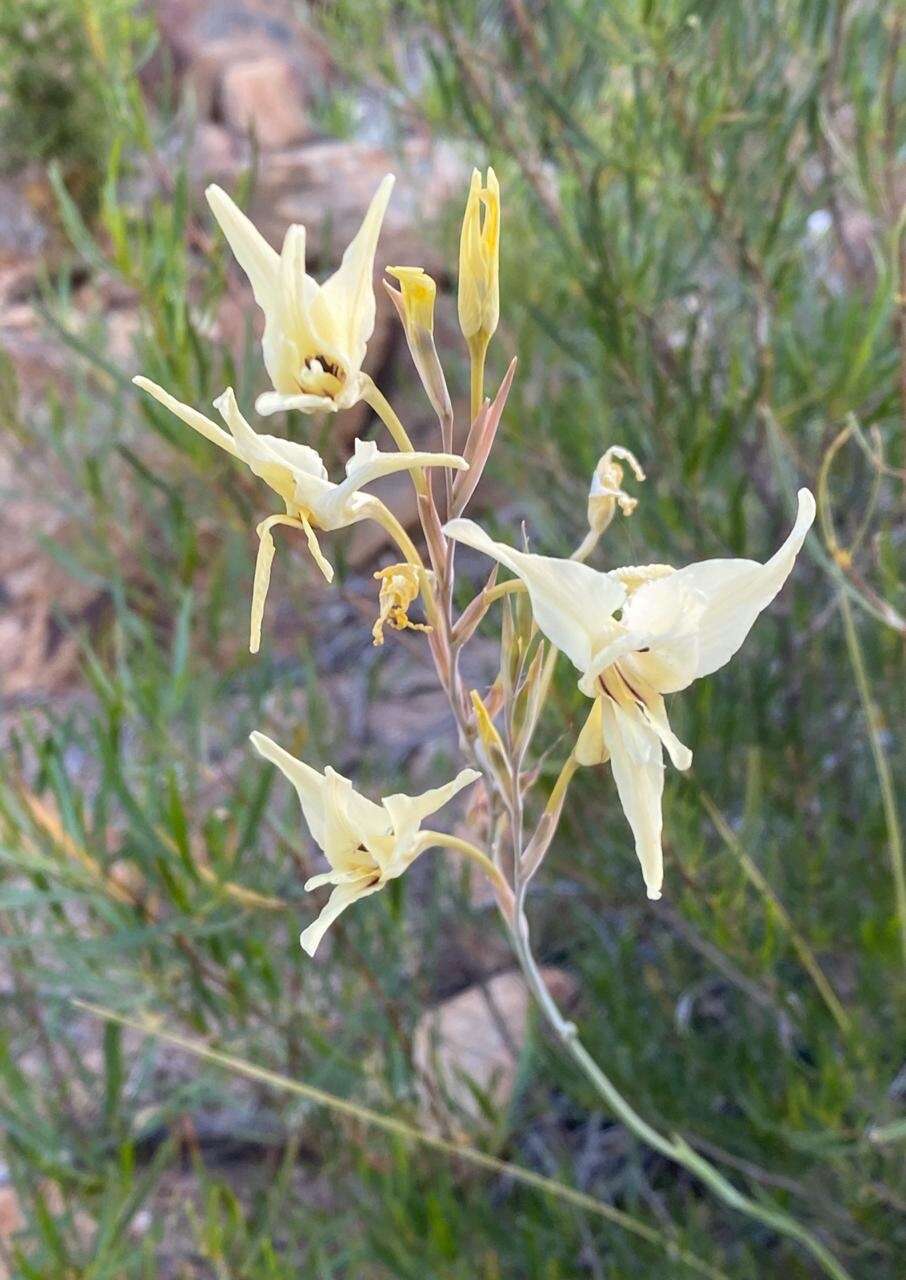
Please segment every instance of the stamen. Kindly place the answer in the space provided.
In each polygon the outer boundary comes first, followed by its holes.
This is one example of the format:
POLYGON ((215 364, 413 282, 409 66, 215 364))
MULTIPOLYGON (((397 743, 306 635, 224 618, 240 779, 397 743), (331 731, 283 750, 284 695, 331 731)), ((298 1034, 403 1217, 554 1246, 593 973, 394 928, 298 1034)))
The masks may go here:
POLYGON ((313 373, 326 373, 342 381, 341 376, 340 366, 336 363, 329 360, 323 355, 308 357, 305 362, 306 369, 313 373))
POLYGON ((617 580, 631 593, 644 584, 670 575, 675 572, 674 568, 668 564, 655 564, 636 566, 625 566, 610 571, 609 576, 617 580))

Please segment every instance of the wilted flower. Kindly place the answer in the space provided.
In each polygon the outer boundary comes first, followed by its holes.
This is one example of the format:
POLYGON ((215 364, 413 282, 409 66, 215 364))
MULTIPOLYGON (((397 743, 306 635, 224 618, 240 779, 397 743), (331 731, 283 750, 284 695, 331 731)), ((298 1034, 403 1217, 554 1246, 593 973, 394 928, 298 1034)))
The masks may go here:
POLYGON ((603 533, 612 520, 618 506, 625 516, 632 515, 639 501, 626 493, 622 487, 624 470, 619 461, 625 461, 630 467, 639 483, 645 480, 645 473, 632 452, 620 446, 610 446, 598 461, 592 478, 587 505, 587 517, 590 530, 596 535, 603 533))
POLYGON ((436 283, 421 267, 388 267, 387 272, 399 281, 401 287, 398 291, 385 282, 385 288, 403 324, 409 348, 415 365, 432 406, 441 421, 452 418, 452 408, 447 386, 434 341, 433 329, 436 283))
POLYGON ((388 566, 374 573, 374 578, 380 581, 379 602, 379 616, 372 629, 373 643, 377 646, 384 644, 383 626, 388 625, 397 630, 409 629, 426 632, 431 630, 430 626, 412 622, 407 615, 408 608, 416 600, 421 588, 419 567, 404 562, 388 566))
POLYGON ((622 805, 633 832, 649 898, 659 898, 663 879, 662 833, 663 747, 677 768, 687 769, 693 756, 669 728, 663 697, 722 667, 739 649, 760 612, 768 606, 786 581, 815 515, 815 499, 807 489, 799 490, 797 519, 786 541, 769 561, 714 559, 676 570, 663 565, 635 566, 605 574, 578 562, 520 552, 493 540, 471 520, 454 520, 445 525, 446 534, 497 559, 525 582, 539 629, 583 672, 578 687, 596 702, 577 747, 580 764, 610 761, 622 805))
POLYGON ((196 410, 179 401, 147 378, 135 377, 133 381, 195 430, 246 464, 283 499, 287 513, 273 515, 256 526, 260 541, 253 591, 250 648, 253 653, 259 649, 261 624, 274 552, 272 528, 279 523, 304 530, 311 553, 328 582, 332 580, 334 570, 322 554, 314 529, 333 531, 374 516, 384 509, 377 498, 359 493, 359 489, 384 475, 420 467, 441 466, 463 469, 468 465, 456 455, 425 452, 381 452, 373 442, 355 441, 353 457, 346 464, 347 479, 338 485, 330 481, 321 456, 310 446, 267 435, 257 435, 240 412, 232 388, 228 388, 214 403, 229 428, 229 433, 196 410))
POLYGON ((255 299, 265 316, 262 354, 275 391, 262 394, 256 402, 257 411, 265 416, 281 410, 298 409, 307 413, 348 408, 361 398, 365 376, 360 373, 376 314, 373 280, 374 260, 379 233, 394 181, 389 174, 381 182, 359 230, 345 252, 339 269, 320 286, 305 270, 305 227, 294 224, 287 228, 281 254, 277 253, 223 190, 214 184, 206 189, 207 200, 236 257, 251 282, 255 299))
POLYGON ((300 934, 302 948, 312 957, 327 929, 350 904, 383 888, 388 881, 402 875, 421 852, 445 841, 444 834, 419 828, 422 821, 442 807, 461 790, 481 777, 474 769, 464 769, 451 782, 415 797, 399 794, 384 797, 378 805, 355 790, 350 781, 329 767, 322 773, 299 760, 263 734, 254 731, 250 739, 260 754, 279 767, 296 789, 309 830, 330 864, 330 871, 312 877, 304 884, 307 892, 328 883, 335 887, 317 920, 300 934))
POLYGON ((500 196, 499 185, 493 168, 488 167, 486 186, 482 186, 481 175, 478 169, 473 170, 461 234, 459 270, 458 310, 461 331, 468 343, 485 346, 497 328, 499 317, 499 272, 500 196))

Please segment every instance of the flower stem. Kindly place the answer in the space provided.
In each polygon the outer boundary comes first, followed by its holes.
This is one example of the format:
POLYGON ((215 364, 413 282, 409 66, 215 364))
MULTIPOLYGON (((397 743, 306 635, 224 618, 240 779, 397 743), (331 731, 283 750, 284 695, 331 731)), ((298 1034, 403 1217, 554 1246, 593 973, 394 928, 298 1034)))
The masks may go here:
MULTIPOLYGON (((371 378, 365 375, 362 398, 375 412, 390 432, 400 452, 415 452, 412 442, 401 421, 389 402, 371 378)), ((411 471, 416 490, 421 496, 429 492, 423 468, 416 468, 411 471)))
POLYGON ((589 529, 582 541, 571 555, 569 559, 584 563, 596 546, 600 538, 600 533, 593 529, 589 529))
POLYGON ((781 1210, 746 1196, 724 1177, 717 1168, 697 1152, 679 1135, 668 1138, 656 1130, 635 1111, 579 1039, 576 1026, 564 1017, 545 984, 531 949, 528 926, 524 910, 524 886, 516 899, 516 926, 511 932, 514 948, 530 990, 558 1041, 613 1112, 632 1133, 669 1159, 689 1170, 726 1204, 799 1243, 812 1254, 827 1275, 837 1280, 852 1280, 850 1274, 811 1232, 781 1210))
POLYGON ((421 834, 430 846, 447 848, 465 855, 479 867, 492 883, 502 912, 507 919, 508 926, 512 928, 514 896, 511 889, 499 867, 481 850, 472 842, 452 834, 423 830, 421 834))
POLYGON ((515 593, 526 590, 525 584, 518 578, 513 578, 485 590, 484 595, 485 604, 488 607, 497 600, 508 594, 515 593))
POLYGON ((486 356, 490 339, 482 330, 469 342, 470 364, 470 399, 471 421, 475 420, 482 406, 484 397, 484 379, 486 356))
POLYGON ((727 1275, 678 1245, 673 1237, 606 1203, 534 1170, 509 1163, 476 1148, 442 1138, 397 1117, 372 1110, 356 1102, 236 1057, 219 1052, 201 1042, 183 1036, 147 1019, 129 1017, 104 1007, 73 999, 74 1006, 98 1018, 138 1031, 141 1035, 177 1046, 194 1057, 225 1069, 234 1077, 238 1075, 277 1090, 303 1097, 311 1103, 412 1144, 436 1151, 453 1160, 457 1160, 534 1189, 601 1218, 664 1250, 671 1261, 677 1260, 709 1280, 730 1280, 727 1275))

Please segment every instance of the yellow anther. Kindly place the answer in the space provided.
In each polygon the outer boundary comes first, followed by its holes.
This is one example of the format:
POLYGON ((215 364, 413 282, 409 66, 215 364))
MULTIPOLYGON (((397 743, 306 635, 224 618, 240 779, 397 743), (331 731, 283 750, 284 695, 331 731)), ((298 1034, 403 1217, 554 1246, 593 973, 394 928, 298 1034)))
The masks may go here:
POLYGON ((644 584, 673 574, 676 570, 670 565, 656 563, 647 565, 620 567, 610 571, 609 576, 618 580, 630 594, 644 584))

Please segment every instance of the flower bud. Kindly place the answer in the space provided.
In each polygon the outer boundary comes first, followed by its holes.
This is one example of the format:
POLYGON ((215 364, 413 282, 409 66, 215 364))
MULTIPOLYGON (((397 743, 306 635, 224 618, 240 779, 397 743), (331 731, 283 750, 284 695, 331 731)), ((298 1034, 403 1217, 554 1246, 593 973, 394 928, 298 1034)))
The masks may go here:
POLYGON ((402 322, 411 354, 429 400, 441 421, 452 417, 452 408, 449 393, 434 341, 433 329, 436 282, 420 267, 388 267, 388 273, 397 279, 401 287, 398 291, 384 281, 385 288, 402 322))
POLYGON ((488 168, 486 186, 482 187, 481 174, 477 169, 473 170, 461 234, 459 276, 458 309, 460 326, 467 343, 487 343, 497 328, 499 316, 499 259, 500 203, 499 185, 493 168, 488 168))

